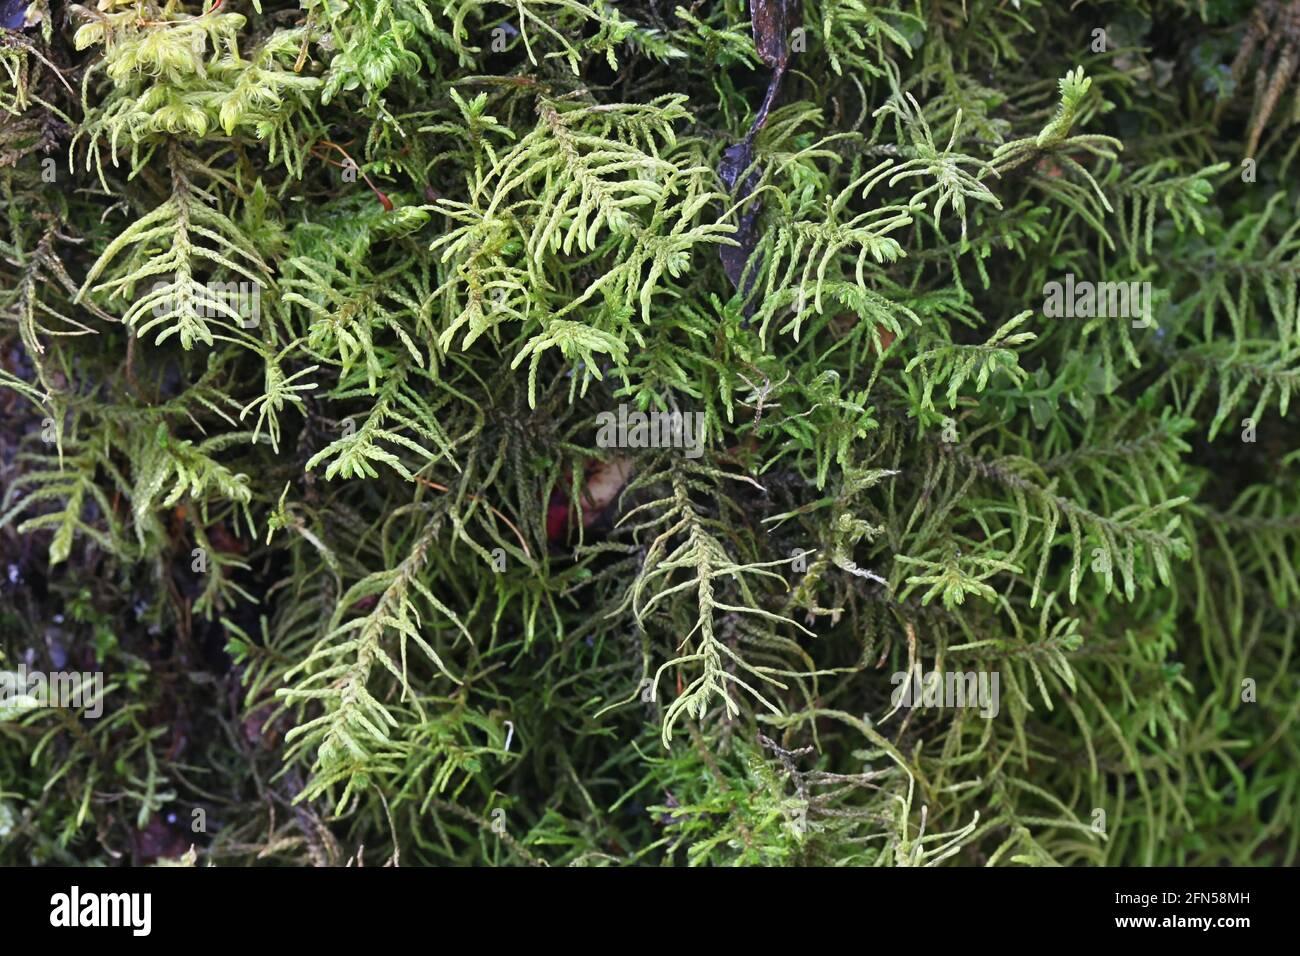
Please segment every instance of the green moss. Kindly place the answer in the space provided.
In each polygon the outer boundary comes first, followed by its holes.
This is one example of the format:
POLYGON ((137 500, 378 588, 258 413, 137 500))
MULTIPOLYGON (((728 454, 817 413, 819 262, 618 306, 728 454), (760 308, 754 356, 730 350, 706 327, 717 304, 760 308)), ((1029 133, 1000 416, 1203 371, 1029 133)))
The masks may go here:
POLYGON ((1288 402, 1300 376, 1300 248, 1291 110, 1253 104, 1231 61, 1249 13, 1237 3, 1124 2, 1087 10, 1033 0, 817 1, 758 13, 735 0, 675 9, 655 3, 228 0, 217 8, 120 0, 55 15, 39 0, 40 25, 0 35, 0 410, 0 668, 103 674, 103 716, 50 707, 0 709, 0 862, 147 862, 195 852, 198 863, 379 863, 861 865, 1297 863, 1300 834, 1300 673, 1294 660, 1300 590, 1300 434, 1288 402), (601 421, 663 415, 656 442, 603 439, 601 421), (939 706, 900 701, 901 673, 938 673, 939 706), (944 701, 955 683, 998 699, 944 701))

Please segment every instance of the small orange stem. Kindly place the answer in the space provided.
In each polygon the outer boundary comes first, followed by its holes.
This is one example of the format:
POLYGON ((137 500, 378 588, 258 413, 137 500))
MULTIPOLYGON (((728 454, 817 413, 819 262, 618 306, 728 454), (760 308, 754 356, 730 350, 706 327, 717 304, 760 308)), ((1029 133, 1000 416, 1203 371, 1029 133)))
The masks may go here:
MULTIPOLYGON (((342 146, 327 140, 321 140, 319 144, 339 151, 353 168, 356 168, 386 211, 393 211, 394 205, 388 196, 374 185, 368 176, 342 146)), ((313 146, 313 155, 315 155, 313 146)))
POLYGON ((208 10, 198 16, 186 20, 176 21, 152 21, 142 20, 138 21, 138 25, 143 26, 177 26, 191 23, 204 18, 217 11, 222 5, 225 0, 216 0, 213 6, 208 10))
MULTIPOLYGON (((484 501, 487 507, 510 528, 517 538, 526 556, 531 558, 531 554, 522 534, 513 522, 495 507, 484 501)), ((418 476, 414 476, 415 481, 440 492, 449 493, 451 489, 447 486, 418 476)), ((471 494, 467 498, 475 501, 484 500, 479 496, 471 494)))

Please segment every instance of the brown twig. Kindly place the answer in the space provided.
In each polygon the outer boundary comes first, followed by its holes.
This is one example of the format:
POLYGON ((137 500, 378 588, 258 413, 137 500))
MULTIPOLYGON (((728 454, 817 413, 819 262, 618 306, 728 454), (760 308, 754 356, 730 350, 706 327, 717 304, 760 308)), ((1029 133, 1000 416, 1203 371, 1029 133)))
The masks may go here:
POLYGON ((377 188, 368 176, 342 146, 327 140, 321 140, 319 145, 335 149, 344 156, 346 163, 339 163, 317 153, 314 145, 311 151, 312 155, 340 168, 345 168, 349 165, 358 171, 386 211, 393 211, 394 205, 391 200, 384 192, 377 188))

